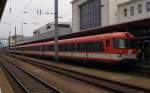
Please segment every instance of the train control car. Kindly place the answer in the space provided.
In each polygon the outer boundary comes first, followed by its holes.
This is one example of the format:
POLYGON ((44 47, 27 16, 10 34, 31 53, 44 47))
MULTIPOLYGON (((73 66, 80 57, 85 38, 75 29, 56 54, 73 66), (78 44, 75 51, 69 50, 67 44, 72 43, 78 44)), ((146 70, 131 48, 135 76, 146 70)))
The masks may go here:
MULTIPOLYGON (((62 40, 58 40, 59 49, 58 47, 59 53, 58 52, 59 58, 62 58, 76 60, 89 61, 89 62, 93 61, 98 62, 102 62, 111 64, 126 63, 128 62, 132 64, 133 63, 137 60, 138 49, 136 47, 135 41, 135 37, 129 33, 127 32, 116 32, 112 33, 102 34, 97 35, 82 37, 66 39, 62 40)), ((17 46, 15 48, 16 51, 14 52, 21 53, 31 55, 41 56, 54 57, 54 46, 55 42, 54 41, 50 41, 48 42, 44 42, 40 43, 32 44, 17 46)), ((14 49, 14 47, 11 48, 14 49)), ((12 53, 12 50, 11 51, 12 53)))

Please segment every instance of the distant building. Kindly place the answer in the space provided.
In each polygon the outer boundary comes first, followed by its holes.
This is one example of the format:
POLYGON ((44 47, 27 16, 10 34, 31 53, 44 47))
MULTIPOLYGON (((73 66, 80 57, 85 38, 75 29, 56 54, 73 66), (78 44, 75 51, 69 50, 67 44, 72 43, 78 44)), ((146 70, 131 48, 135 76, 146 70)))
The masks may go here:
POLYGON ((27 38, 28 38, 30 37, 26 37, 21 35, 14 35, 10 37, 10 45, 12 45, 16 43, 20 42, 27 38))
POLYGON ((8 38, 0 38, 0 48, 5 47, 8 45, 8 38))
MULTIPOLYGON (((33 32, 33 36, 35 36, 40 35, 45 33, 50 32, 53 34, 54 30, 55 30, 55 26, 54 23, 49 23, 41 27, 33 32)), ((58 33, 61 34, 70 34, 71 32, 71 28, 70 24, 66 23, 59 23, 58 26, 58 33)))
POLYGON ((3 43, 0 41, 0 48, 4 47, 3 43))

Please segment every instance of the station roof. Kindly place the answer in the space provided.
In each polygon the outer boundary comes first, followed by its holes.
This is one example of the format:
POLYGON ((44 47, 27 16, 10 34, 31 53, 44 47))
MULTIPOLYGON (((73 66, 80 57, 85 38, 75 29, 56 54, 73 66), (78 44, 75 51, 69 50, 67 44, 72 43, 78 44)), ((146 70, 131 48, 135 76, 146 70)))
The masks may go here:
POLYGON ((105 33, 118 32, 123 32, 128 31, 134 29, 150 29, 150 25, 149 27, 150 22, 150 18, 146 18, 146 19, 137 20, 123 23, 118 24, 110 25, 103 27, 98 27, 93 29, 89 29, 84 31, 84 30, 80 32, 76 33, 74 33, 70 35, 63 36, 63 38, 69 38, 78 37, 92 35, 101 34, 105 33))
POLYGON ((7 0, 0 0, 0 21, 2 16, 6 3, 7 0))

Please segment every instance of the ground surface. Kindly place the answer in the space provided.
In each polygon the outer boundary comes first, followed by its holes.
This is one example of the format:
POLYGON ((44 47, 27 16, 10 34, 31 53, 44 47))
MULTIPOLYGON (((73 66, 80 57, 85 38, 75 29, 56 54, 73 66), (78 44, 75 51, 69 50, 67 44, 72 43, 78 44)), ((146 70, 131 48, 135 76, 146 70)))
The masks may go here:
POLYGON ((12 88, 7 79, 2 69, 0 67, 0 93, 14 93, 12 88))

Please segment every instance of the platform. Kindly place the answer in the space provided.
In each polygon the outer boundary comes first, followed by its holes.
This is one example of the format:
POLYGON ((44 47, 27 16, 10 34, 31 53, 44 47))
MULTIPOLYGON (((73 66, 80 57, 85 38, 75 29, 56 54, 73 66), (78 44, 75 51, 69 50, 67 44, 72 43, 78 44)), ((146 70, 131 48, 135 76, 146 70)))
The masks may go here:
POLYGON ((10 84, 5 75, 2 69, 1 68, 0 66, 0 93, 15 93, 13 90, 13 89, 10 84))

